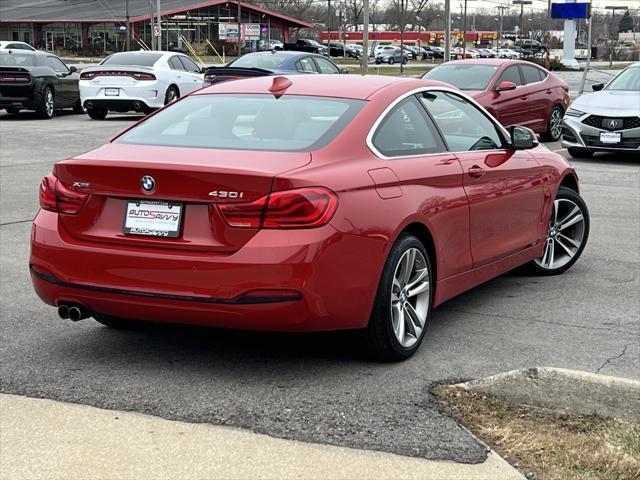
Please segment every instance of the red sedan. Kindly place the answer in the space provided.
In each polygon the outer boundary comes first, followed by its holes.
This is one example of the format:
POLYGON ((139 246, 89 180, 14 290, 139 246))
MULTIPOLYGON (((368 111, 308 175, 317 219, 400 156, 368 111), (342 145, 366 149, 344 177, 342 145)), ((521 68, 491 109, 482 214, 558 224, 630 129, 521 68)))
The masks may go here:
POLYGON ((76 320, 92 316, 102 324, 122 329, 139 321, 175 322, 249 329, 292 331, 361 329, 364 341, 378 357, 399 360, 410 356, 419 348, 432 309, 455 295, 523 264, 542 275, 562 273, 578 259, 588 238, 589 222, 587 207, 579 195, 576 173, 562 157, 537 144, 533 131, 517 126, 510 133, 467 96, 439 82, 379 76, 318 76, 264 77, 219 84, 185 97, 146 118, 96 150, 57 163, 40 185, 40 209, 32 226, 30 269, 35 290, 44 302, 58 307, 59 316, 76 320))
POLYGON ((446 82, 462 90, 486 109, 506 127, 517 125, 525 126, 541 134, 544 140, 553 141, 559 140, 562 129, 562 119, 569 103, 568 85, 550 72, 528 61, 497 59, 475 59, 471 60, 448 62, 436 67, 424 74, 422 78, 446 82))

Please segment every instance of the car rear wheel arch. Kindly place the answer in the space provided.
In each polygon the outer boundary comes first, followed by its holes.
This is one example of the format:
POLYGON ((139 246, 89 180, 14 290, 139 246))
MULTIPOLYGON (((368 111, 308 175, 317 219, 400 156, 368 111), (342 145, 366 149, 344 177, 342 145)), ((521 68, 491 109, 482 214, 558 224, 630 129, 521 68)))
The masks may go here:
POLYGON ((579 193, 578 181, 576 176, 570 172, 565 174, 560 183, 558 187, 565 187, 577 193, 579 193))
MULTIPOLYGON (((424 223, 416 222, 412 222, 404 227, 398 234, 394 240, 394 242, 402 235, 406 233, 411 234, 418 238, 425 248, 430 260, 434 280, 437 279, 437 262, 435 244, 433 237, 428 227, 424 223)), ((434 283, 434 289, 435 287, 435 281, 434 283)))

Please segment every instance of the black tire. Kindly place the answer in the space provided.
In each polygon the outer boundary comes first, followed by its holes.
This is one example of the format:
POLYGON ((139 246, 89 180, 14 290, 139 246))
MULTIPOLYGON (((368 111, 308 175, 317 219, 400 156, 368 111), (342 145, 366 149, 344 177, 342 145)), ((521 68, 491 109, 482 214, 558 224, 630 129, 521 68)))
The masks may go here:
POLYGON ((166 105, 176 100, 180 97, 180 93, 177 87, 173 85, 171 85, 167 90, 167 91, 165 95, 164 105, 166 105))
POLYGON ((568 152, 571 157, 576 158, 590 158, 595 154, 593 153, 595 152, 584 149, 570 147, 572 148, 568 148, 568 152))
POLYGON ((406 58, 405 57, 402 61, 402 64, 405 65, 408 63, 408 59, 406 58))
POLYGON ((563 109, 559 106, 554 106, 551 111, 549 117, 547 121, 547 130, 540 135, 544 141, 557 141, 560 139, 562 132, 562 125, 563 109))
POLYGON ((433 285, 432 269, 429 257, 425 248, 418 238, 410 234, 403 234, 392 247, 384 267, 377 291, 372 313, 367 327, 364 331, 364 342, 368 354, 379 360, 388 361, 401 361, 409 358, 418 350, 424 338, 432 308, 433 296, 433 288, 428 291, 427 315, 419 337, 410 347, 403 346, 399 341, 394 332, 391 294, 394 283, 394 276, 404 254, 411 249, 416 249, 422 254, 422 258, 426 264, 428 279, 433 285))
POLYGON ((392 57, 391 56, 388 60, 389 65, 393 65, 395 62, 394 58, 392 57))
POLYGON ((378 65, 382 62, 380 60, 376 59, 375 62, 376 65, 378 65))
MULTIPOLYGON (((548 236, 545 242, 554 242, 552 237, 564 235, 564 238, 571 237, 571 233, 570 228, 577 229, 579 226, 582 230, 581 239, 579 245, 573 253, 571 257, 566 263, 562 263, 556 268, 546 268, 539 264, 544 260, 544 256, 525 265, 524 270, 530 273, 546 276, 561 274, 570 268, 579 258, 584 250, 588 240, 590 227, 590 219, 587 205, 577 192, 565 187, 560 187, 556 196, 554 203, 559 200, 568 200, 567 204, 576 206, 581 210, 574 215, 582 215, 583 221, 579 224, 575 224, 571 227, 563 229, 556 224, 554 226, 553 213, 550 223, 550 228, 548 236), (552 235, 552 231, 558 232, 552 235)), ((562 255, 566 255, 565 251, 556 243, 558 250, 562 255)), ((562 243, 570 247, 573 245, 563 238, 562 243)), ((558 212, 558 216, 562 219, 562 212, 558 212)))
POLYGON ((134 330, 143 328, 150 325, 152 323, 148 322, 131 320, 119 317, 104 314, 94 313, 93 316, 96 321, 101 324, 107 327, 118 330, 134 330))
POLYGON ((92 108, 87 110, 86 114, 87 113, 91 119, 98 120, 103 120, 107 117, 108 111, 108 109, 102 108, 92 108))
POLYGON ((10 107, 5 109, 7 113, 12 114, 17 114, 21 111, 19 110, 21 109, 17 108, 10 107))
POLYGON ((54 114, 55 106, 55 93, 51 87, 45 87, 41 99, 40 103, 36 110, 36 114, 39 118, 44 119, 49 119, 53 118, 54 114))

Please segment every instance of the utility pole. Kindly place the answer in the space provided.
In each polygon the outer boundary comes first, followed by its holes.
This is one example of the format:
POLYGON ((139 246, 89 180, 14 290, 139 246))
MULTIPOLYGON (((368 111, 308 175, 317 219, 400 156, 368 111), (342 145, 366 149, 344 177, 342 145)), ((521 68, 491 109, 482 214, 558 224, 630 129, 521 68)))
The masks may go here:
POLYGON ((444 55, 443 62, 447 62, 451 59, 450 55, 451 49, 451 6, 450 4, 451 0, 445 0, 445 36, 444 55))
POLYGON ((532 4, 532 0, 513 0, 513 4, 516 5, 520 5, 521 9, 520 16, 520 38, 522 38, 524 33, 524 5, 530 5, 532 4))
POLYGON ((327 45, 328 51, 330 54, 331 33, 331 21, 332 17, 331 10, 331 0, 328 0, 327 21, 327 34, 328 32, 327 45))
POLYGON ((367 74, 368 70, 369 44, 368 38, 369 30, 369 16, 370 4, 369 0, 363 0, 363 51, 361 67, 361 74, 367 74))
POLYGON ((241 56, 242 41, 241 20, 241 0, 237 0, 237 27, 238 31, 237 40, 237 52, 238 56, 241 56))
POLYGON ((496 43, 496 56, 498 56, 499 46, 502 35, 503 27, 503 21, 504 11, 508 9, 509 7, 501 5, 496 8, 500 11, 499 20, 499 28, 498 35, 496 43))
POLYGON ((130 50, 131 30, 130 32, 131 24, 130 26, 129 6, 129 0, 126 0, 125 4, 126 26, 126 50, 128 51, 130 50))
POLYGON ((463 23, 463 57, 461 58, 465 59, 466 57, 466 44, 467 22, 467 2, 472 0, 464 0, 464 4, 463 23))
POLYGON ((159 35, 157 38, 157 50, 162 50, 162 38, 161 17, 161 0, 157 0, 157 15, 156 24, 159 30, 159 35))
POLYGON ((587 53, 587 57, 585 66, 583 72, 579 94, 580 95, 583 93, 587 75, 590 66, 591 52, 592 30, 592 20, 591 13, 589 13, 589 17, 586 20, 588 27, 587 53))

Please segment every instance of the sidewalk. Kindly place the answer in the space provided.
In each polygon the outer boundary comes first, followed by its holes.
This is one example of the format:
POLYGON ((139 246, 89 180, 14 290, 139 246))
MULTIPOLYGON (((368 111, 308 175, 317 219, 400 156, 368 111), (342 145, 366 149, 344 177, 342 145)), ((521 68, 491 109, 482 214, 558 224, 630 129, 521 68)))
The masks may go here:
POLYGON ((135 413, 99 409, 92 407, 4 394, 0 394, 0 478, 8 480, 65 479, 212 479, 377 479, 499 480, 524 479, 521 475, 496 454, 490 453, 485 463, 473 465, 441 461, 430 461, 384 453, 283 440, 232 428, 177 422, 135 413))

